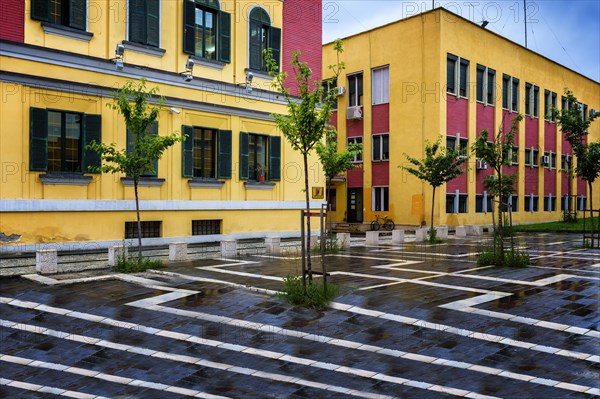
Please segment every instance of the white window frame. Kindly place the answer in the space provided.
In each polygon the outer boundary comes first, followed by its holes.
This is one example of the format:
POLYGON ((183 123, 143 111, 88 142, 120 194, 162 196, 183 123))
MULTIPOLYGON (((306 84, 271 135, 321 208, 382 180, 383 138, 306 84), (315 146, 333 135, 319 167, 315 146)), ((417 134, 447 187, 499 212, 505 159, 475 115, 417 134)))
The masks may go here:
MULTIPOLYGON (((476 70, 483 70, 482 91, 482 100, 477 100, 477 92, 475 96, 477 102, 485 105, 494 106, 496 101, 496 86, 495 82, 497 79, 497 74, 496 70, 477 64, 476 70), (494 84, 491 85, 493 98, 491 102, 489 101, 488 94, 488 90, 490 86, 489 77, 492 73, 494 77, 494 84)), ((476 92, 477 90, 477 75, 476 77, 476 92)))
POLYGON ((389 140, 389 133, 384 133, 382 134, 373 134, 372 137, 372 161, 376 162, 379 161, 389 161, 389 147, 390 149, 389 140), (375 158, 375 137, 380 137, 379 144, 379 148, 380 158, 378 159, 375 158), (387 136, 388 140, 388 156, 384 158, 384 143, 383 136, 387 136))
MULTIPOLYGON (((466 59, 460 57, 453 54, 448 53, 448 55, 457 58, 453 61, 455 65, 454 71, 455 77, 454 75, 455 83, 455 92, 445 90, 450 94, 451 94, 459 98, 463 98, 468 99, 469 97, 470 87, 469 83, 470 81, 470 61, 466 59), (460 78, 460 72, 462 61, 466 61, 467 65, 466 82, 465 87, 466 87, 464 96, 460 94, 461 79, 460 78)), ((448 62, 448 56, 447 59, 448 62)))
POLYGON ((381 67, 373 68, 371 73, 372 79, 372 105, 376 105, 389 103, 390 83, 390 74, 389 66, 385 66, 381 67), (379 78, 375 79, 377 75, 379 78))
POLYGON ((552 110, 557 107, 557 93, 546 89, 544 92, 544 120, 550 123, 555 123, 555 119, 552 114, 552 110), (546 105, 550 104, 549 107, 546 105))
POLYGON ((389 186, 373 186, 371 191, 372 191, 371 211, 376 212, 388 212, 389 210, 389 186), (380 210, 376 210, 376 192, 377 190, 381 190, 381 201, 380 205, 381 209, 380 210), (388 209, 385 209, 385 199, 384 194, 386 190, 384 189, 387 189, 388 197, 388 209))
MULTIPOLYGON (((353 137, 348 137, 346 140, 346 144, 347 146, 352 143, 357 144, 357 141, 357 139, 360 139, 360 143, 358 143, 362 145, 363 143, 363 137, 361 136, 357 136, 353 137)), ((363 153, 361 150, 361 152, 355 155, 353 161, 351 162, 356 163, 362 163, 364 162, 363 158, 363 153)))
POLYGON ((364 101, 364 76, 363 72, 358 72, 347 75, 348 89, 347 87, 348 99, 348 107, 361 107, 365 104, 359 104, 360 100, 360 96, 358 92, 359 85, 358 84, 358 77, 361 76, 363 80, 363 103, 364 101), (350 86, 351 84, 350 79, 354 79, 354 83, 356 96, 356 104, 352 104, 351 101, 350 90, 350 86))

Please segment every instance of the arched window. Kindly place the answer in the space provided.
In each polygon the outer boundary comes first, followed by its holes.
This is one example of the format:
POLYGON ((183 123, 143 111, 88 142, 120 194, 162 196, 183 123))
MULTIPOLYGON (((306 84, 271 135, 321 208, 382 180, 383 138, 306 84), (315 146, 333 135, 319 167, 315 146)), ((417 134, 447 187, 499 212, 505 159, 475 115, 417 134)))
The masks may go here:
POLYGON ((264 50, 271 48, 273 58, 279 67, 280 63, 281 33, 281 29, 271 26, 271 21, 269 15, 263 8, 256 7, 250 12, 249 25, 249 68, 258 71, 267 71, 267 67, 263 55, 264 50))
POLYGON ((184 52, 193 55, 210 60, 218 60, 224 62, 230 62, 230 47, 231 19, 230 14, 220 10, 220 5, 218 0, 184 0, 184 52))

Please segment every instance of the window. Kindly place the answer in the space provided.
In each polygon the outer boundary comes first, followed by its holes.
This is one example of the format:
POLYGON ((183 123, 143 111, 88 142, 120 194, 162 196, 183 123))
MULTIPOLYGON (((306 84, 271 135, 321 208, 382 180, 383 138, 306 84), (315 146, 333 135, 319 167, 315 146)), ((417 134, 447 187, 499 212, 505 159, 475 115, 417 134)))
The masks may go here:
POLYGON ((380 67, 382 68, 373 69, 372 74, 372 105, 380 104, 389 103, 389 67, 380 67))
POLYGON ((467 156, 468 152, 468 139, 459 137, 447 136, 446 141, 446 148, 449 149, 458 149, 460 153, 460 155, 465 156, 467 156), (457 145, 457 140, 458 142, 458 148, 457 145))
POLYGON ((476 195, 476 213, 484 213, 491 212, 493 209, 493 197, 489 195, 478 194, 480 195, 476 195))
MULTIPOLYGON (((347 143, 348 145, 353 144, 358 144, 362 145, 362 137, 352 137, 354 138, 349 138, 347 139, 347 143)), ((362 151, 355 155, 353 162, 362 162, 363 160, 362 155, 362 151)))
POLYGON ((182 131, 187 137, 182 146, 183 152, 183 158, 182 176, 203 179, 213 179, 218 178, 227 179, 231 178, 232 172, 232 132, 229 130, 223 130, 201 127, 183 126, 182 131))
POLYGON ((534 196, 533 194, 530 195, 525 197, 525 211, 528 212, 538 212, 538 196, 534 196))
POLYGON ((513 112, 519 112, 519 79, 505 75, 503 75, 503 108, 509 110, 513 112))
MULTIPOLYGON (((162 221, 141 221, 141 238, 157 238, 161 237, 161 229, 162 221)), ((138 238, 137 222, 125 222, 125 239, 133 239, 138 238)))
MULTIPOLYGON (((136 135, 132 133, 129 129, 127 129, 126 138, 126 148, 127 152, 133 152, 135 147, 136 135)), ((158 160, 153 160, 152 170, 148 170, 141 174, 141 177, 158 177, 158 160)), ((148 131, 143 134, 142 137, 146 135, 158 135, 158 122, 154 122, 152 126, 149 127, 148 131)))
POLYGON ((544 105, 544 118, 548 121, 555 122, 556 118, 553 114, 553 110, 557 107, 557 94, 548 90, 544 90, 544 97, 545 98, 544 105))
POLYGON ((552 196, 553 195, 549 195, 544 197, 544 211, 555 211, 556 209, 556 204, 557 198, 552 196))
POLYGON ((539 117, 539 87, 526 82, 525 97, 525 114, 534 117, 539 117))
POLYGON ((539 152, 538 150, 530 149, 525 149, 525 165, 528 166, 534 167, 538 167, 539 163, 539 152))
POLYGON ((495 70, 485 67, 481 65, 477 65, 476 92, 476 100, 483 103, 487 105, 495 105, 495 70))
POLYGON ((85 147, 93 141, 101 142, 101 116, 65 111, 30 108, 30 171, 43 171, 51 173, 90 173, 90 167, 99 167, 101 163, 99 154, 85 147))
POLYGON ((585 196, 581 196, 577 198, 577 209, 578 211, 582 211, 586 210, 587 204, 587 199, 585 196))
POLYGON ((221 220, 192 220, 192 235, 196 236, 199 235, 212 235, 221 234, 221 220))
POLYGON ((373 161, 380 161, 389 160, 389 134, 382 134, 378 135, 372 135, 373 143, 373 161))
POLYGON ((335 188, 330 188, 328 189, 327 190, 327 194, 328 210, 332 211, 336 211, 337 197, 337 192, 335 188))
POLYGON ((544 165, 543 165, 545 168, 556 169, 557 163, 557 154, 552 152, 544 152, 544 165))
POLYGON ((267 72, 267 66, 264 59, 263 52, 268 49, 271 49, 272 56, 279 67, 280 63, 281 39, 281 29, 272 27, 270 18, 268 14, 263 8, 255 7, 250 13, 250 20, 249 25, 250 29, 249 36, 249 68, 254 70, 267 72))
POLYGON ((468 95, 469 61, 450 54, 447 55, 447 92, 451 94, 458 95, 459 97, 468 98, 468 95))
POLYGON ((389 187, 373 187, 372 192, 372 211, 389 211, 389 187))
POLYGON ((260 181, 264 179, 268 181, 279 181, 281 178, 281 137, 275 136, 269 136, 260 134, 240 132, 240 179, 247 180, 260 181))
POLYGON ((581 104, 580 102, 579 107, 582 119, 584 122, 587 121, 588 115, 588 106, 585 104, 581 104))
POLYGON ((510 211, 513 212, 517 212, 518 210, 518 196, 514 195, 511 194, 511 195, 507 197, 503 197, 501 201, 501 207, 504 212, 508 212, 509 210, 509 205, 510 207, 510 211))
POLYGON ((511 150, 509 152, 509 157, 510 165, 518 165, 519 161, 519 148, 515 146, 513 146, 511 150))
POLYGON ((160 0, 129 0, 128 19, 129 17, 129 32, 128 39, 132 42, 156 47, 160 46, 160 0))
POLYGON ((32 0, 31 5, 31 15, 32 19, 43 21, 85 31, 87 22, 87 0, 32 0))
POLYGON ((322 102, 326 101, 326 99, 330 99, 330 105, 332 109, 336 110, 338 105, 337 96, 338 96, 337 92, 330 93, 333 90, 337 90, 337 81, 336 77, 331 79, 327 79, 322 82, 323 92, 322 96, 321 101, 322 102))
POLYGON ((451 213, 468 213, 468 194, 446 194, 446 213, 450 214, 451 213))
POLYGON ((209 60, 215 60, 230 63, 231 34, 231 15, 220 10, 220 6, 218 0, 186 0, 184 8, 184 39, 183 48, 185 53, 209 60))
POLYGON ((561 157, 561 170, 564 172, 570 170, 572 162, 572 156, 569 154, 562 154, 561 157))
POLYGON ((363 106, 363 73, 356 73, 358 74, 348 75, 348 82, 349 102, 348 106, 363 106))

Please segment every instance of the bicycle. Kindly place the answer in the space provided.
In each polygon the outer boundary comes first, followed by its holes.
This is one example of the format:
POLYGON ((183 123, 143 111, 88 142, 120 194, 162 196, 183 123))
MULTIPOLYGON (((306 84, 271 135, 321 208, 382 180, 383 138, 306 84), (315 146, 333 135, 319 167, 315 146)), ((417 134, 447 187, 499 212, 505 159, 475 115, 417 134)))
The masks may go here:
POLYGON ((377 231, 381 229, 382 226, 384 230, 390 231, 394 230, 395 226, 395 222, 386 215, 382 216, 378 215, 375 215, 375 220, 371 222, 370 226, 372 231, 377 231))

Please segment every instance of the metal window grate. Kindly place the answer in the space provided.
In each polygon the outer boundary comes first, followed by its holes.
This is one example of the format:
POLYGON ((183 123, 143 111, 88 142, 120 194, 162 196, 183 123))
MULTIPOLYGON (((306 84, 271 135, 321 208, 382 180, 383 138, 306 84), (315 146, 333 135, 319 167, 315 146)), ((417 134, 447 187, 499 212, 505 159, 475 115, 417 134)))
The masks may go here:
POLYGON ((192 235, 208 235, 221 234, 221 220, 192 220, 192 235))
MULTIPOLYGON (((154 238, 161 237, 161 229, 162 221, 141 221, 141 234, 142 238, 154 238)), ((125 239, 132 239, 137 238, 137 222, 125 222, 125 239)))

